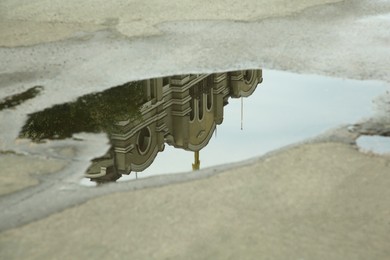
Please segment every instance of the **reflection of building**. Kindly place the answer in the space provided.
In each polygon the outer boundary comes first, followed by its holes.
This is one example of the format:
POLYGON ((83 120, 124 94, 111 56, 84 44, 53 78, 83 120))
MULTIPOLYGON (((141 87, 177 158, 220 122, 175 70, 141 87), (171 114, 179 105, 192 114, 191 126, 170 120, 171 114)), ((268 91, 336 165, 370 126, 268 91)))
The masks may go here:
POLYGON ((154 160, 158 152, 163 151, 165 143, 185 150, 197 152, 207 145, 217 125, 223 122, 223 109, 230 97, 236 98, 250 96, 262 80, 262 70, 246 70, 233 72, 196 75, 192 74, 145 80, 143 82, 143 88, 146 101, 140 109, 141 116, 138 120, 118 122, 120 132, 110 135, 113 147, 104 157, 95 160, 92 166, 88 169, 86 176, 90 178, 101 178, 100 181, 107 181, 111 179, 119 178, 121 174, 128 174, 132 171, 139 172, 147 168, 154 160))

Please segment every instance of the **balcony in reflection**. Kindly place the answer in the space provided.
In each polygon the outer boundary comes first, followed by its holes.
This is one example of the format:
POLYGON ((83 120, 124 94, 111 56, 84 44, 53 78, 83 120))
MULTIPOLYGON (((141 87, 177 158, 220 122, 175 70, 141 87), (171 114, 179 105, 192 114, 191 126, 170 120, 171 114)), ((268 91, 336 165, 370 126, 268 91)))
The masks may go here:
POLYGON ((78 132, 107 132, 111 142, 111 148, 104 156, 94 159, 84 176, 99 183, 114 181, 120 178, 123 174, 138 173, 143 171, 152 164, 158 153, 164 150, 165 144, 189 151, 194 152, 194 162, 192 166, 194 170, 200 169, 200 162, 199 153, 209 142, 217 126, 223 122, 224 112, 224 106, 228 104, 229 98, 244 98, 250 96, 255 90, 258 84, 262 82, 262 70, 245 70, 231 72, 208 74, 189 74, 131 82, 118 86, 97 94, 92 94, 81 97, 75 102, 63 104, 30 115, 19 136, 37 141, 48 139, 60 139, 69 137, 78 132))

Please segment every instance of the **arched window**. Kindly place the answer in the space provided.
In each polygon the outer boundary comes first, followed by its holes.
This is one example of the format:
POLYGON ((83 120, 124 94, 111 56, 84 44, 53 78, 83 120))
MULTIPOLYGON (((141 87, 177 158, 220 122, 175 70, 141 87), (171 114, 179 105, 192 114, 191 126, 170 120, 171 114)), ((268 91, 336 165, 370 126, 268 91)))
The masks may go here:
POLYGON ((196 99, 194 98, 192 98, 190 102, 190 106, 191 110, 190 113, 190 121, 193 121, 195 119, 195 115, 196 111, 195 112, 196 104, 196 99))
POLYGON ((212 108, 213 94, 212 96, 213 92, 213 90, 214 89, 210 88, 207 93, 207 98, 206 96, 207 102, 207 109, 209 112, 212 108))
POLYGON ((206 96, 205 94, 201 94, 199 98, 198 106, 198 110, 199 114, 198 115, 198 119, 201 120, 203 119, 204 111, 204 103, 206 96))
POLYGON ((243 77, 245 81, 247 84, 251 82, 252 80, 253 74, 253 70, 246 70, 245 72, 244 70, 244 74, 243 77))
POLYGON ((137 142, 137 147, 140 154, 146 154, 148 151, 150 147, 151 141, 151 132, 149 128, 148 127, 144 127, 139 133, 138 135, 137 142))

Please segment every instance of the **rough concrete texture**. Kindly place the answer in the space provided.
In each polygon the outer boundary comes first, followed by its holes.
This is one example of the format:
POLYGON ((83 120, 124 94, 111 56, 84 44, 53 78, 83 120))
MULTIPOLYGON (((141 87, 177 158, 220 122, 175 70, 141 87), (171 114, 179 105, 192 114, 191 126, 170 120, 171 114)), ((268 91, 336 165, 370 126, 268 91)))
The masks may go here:
POLYGON ((0 165, 2 165, 0 177, 0 196, 6 194, 10 193, 35 185, 39 184, 38 176, 41 175, 60 171, 65 167, 66 163, 60 160, 58 160, 21 155, 18 155, 11 153, 0 155, 0 165))
POLYGON ((365 155, 348 145, 335 143, 320 143, 300 146, 285 151, 238 170, 232 170, 210 178, 187 183, 137 191, 113 194, 92 200, 84 204, 14 230, 2 233, 0 239, 0 258, 5 259, 40 259, 44 258, 61 259, 109 258, 120 259, 125 256, 134 259, 360 259, 388 259, 390 252, 390 201, 386 198, 390 197, 390 166, 389 159, 365 155))
POLYGON ((329 3, 339 2, 341 0, 275 0, 271 2, 266 0, 243 0, 208 1, 204 0, 196 1, 186 0, 182 1, 170 0, 165 1, 157 0, 146 1, 132 0, 128 1, 122 0, 107 1, 101 0, 90 0, 84 1, 72 0, 64 2, 63 1, 41 0, 32 2, 24 0, 1 0, 0 5, 0 30, 2 34, 0 41, 0 46, 22 46, 66 39, 80 32, 111 28, 128 37, 137 36, 148 36, 162 33, 155 26, 164 22, 194 20, 231 20, 248 21, 291 14, 312 6, 329 3))

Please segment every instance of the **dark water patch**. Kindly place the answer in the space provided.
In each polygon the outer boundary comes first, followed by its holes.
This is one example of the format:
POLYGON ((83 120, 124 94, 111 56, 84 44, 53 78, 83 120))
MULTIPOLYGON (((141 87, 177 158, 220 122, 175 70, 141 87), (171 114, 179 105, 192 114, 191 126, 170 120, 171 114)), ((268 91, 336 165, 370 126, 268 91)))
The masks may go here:
POLYGON ((6 151, 0 151, 1 156, 2 155, 13 154, 18 154, 14 151, 4 150, 6 151))
POLYGON ((10 96, 9 96, 0 101, 0 111, 6 109, 12 108, 17 106, 21 104, 27 100, 31 99, 35 97, 43 90, 43 86, 35 86, 23 92, 10 96))

